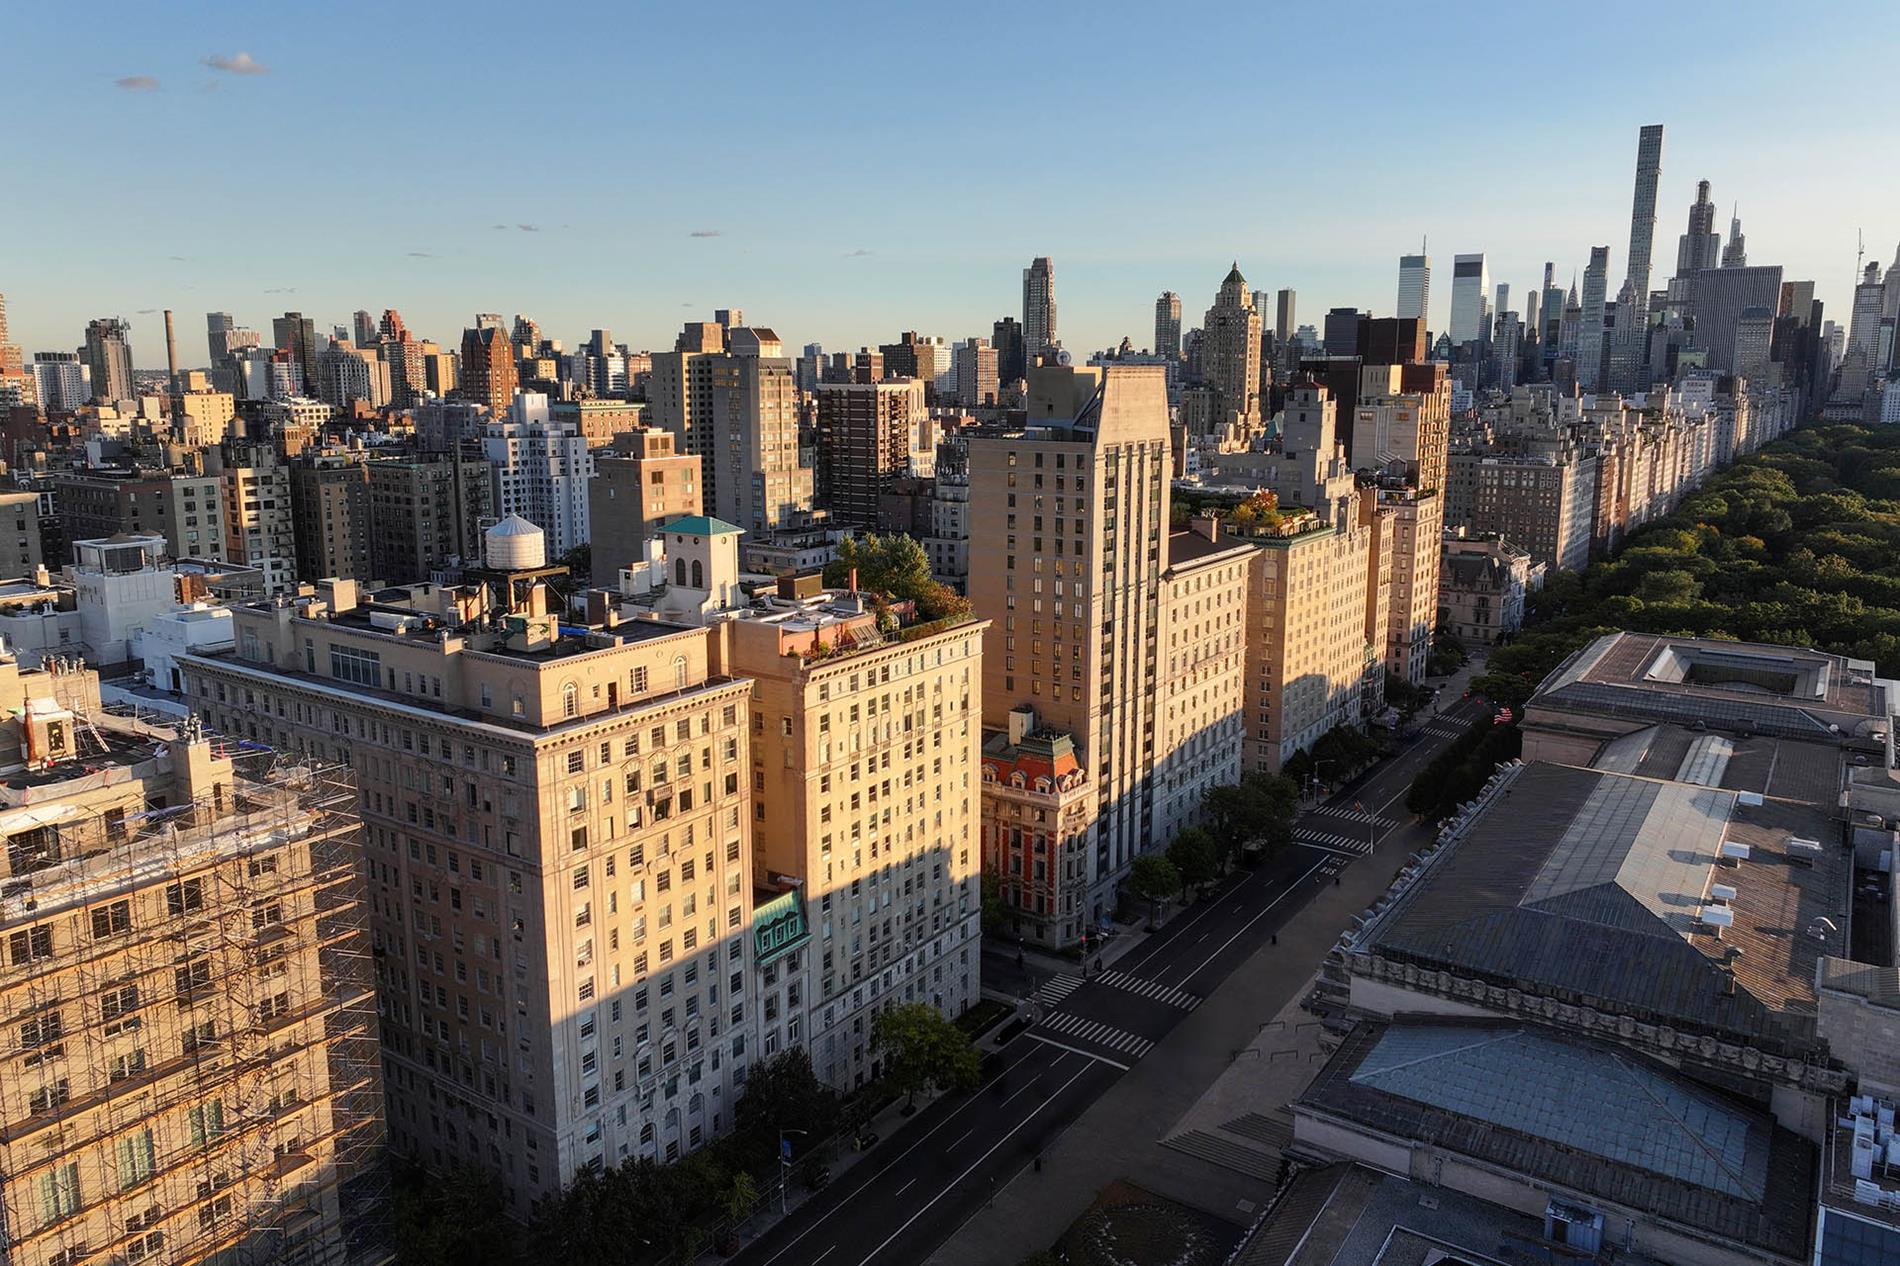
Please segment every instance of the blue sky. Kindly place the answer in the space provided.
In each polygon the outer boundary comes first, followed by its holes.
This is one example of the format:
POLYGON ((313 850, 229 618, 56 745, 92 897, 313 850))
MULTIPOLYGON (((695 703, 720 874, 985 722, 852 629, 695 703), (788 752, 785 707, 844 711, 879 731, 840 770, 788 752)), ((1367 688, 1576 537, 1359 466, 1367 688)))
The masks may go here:
POLYGON ((6 20, 0 110, 17 142, 0 223, 0 277, 16 339, 31 351, 75 347, 90 316, 128 315, 140 367, 163 365, 160 307, 177 310, 185 364, 204 361, 203 312, 220 308, 267 332, 269 316, 296 307, 326 326, 393 305, 422 335, 453 341, 475 311, 525 312, 572 346, 599 324, 636 346, 669 346, 679 323, 733 305, 795 344, 853 347, 910 329, 961 338, 1020 308, 1020 270, 1037 253, 1055 258, 1062 341, 1074 351, 1151 338, 1153 296, 1174 288, 1194 325, 1234 258, 1256 288, 1295 287, 1303 321, 1339 304, 1391 311, 1398 256, 1429 235, 1434 263, 1433 328, 1443 326, 1454 252, 1484 249, 1517 305, 1550 258, 1565 281, 1602 242, 1623 275, 1637 127, 1667 124, 1655 266, 1666 277, 1697 178, 1709 178, 1723 214, 1739 199, 1752 263, 1782 262, 1844 320, 1858 226, 1884 265, 1900 239, 1892 67, 1900 45, 1900 5, 1674 5, 1300 5, 752 3, 534 6, 463 0, 455 5, 127 4, 17 6, 6 20))

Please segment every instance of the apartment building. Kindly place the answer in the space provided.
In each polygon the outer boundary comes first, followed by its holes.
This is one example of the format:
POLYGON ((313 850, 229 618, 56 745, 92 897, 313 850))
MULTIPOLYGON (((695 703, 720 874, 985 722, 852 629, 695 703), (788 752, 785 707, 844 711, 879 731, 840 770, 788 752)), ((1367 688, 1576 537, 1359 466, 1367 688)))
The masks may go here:
POLYGON ((987 732, 982 749, 981 846, 985 867, 996 876, 1010 934, 1031 943, 1060 947, 1073 943, 1088 928, 1088 858, 1095 805, 1087 774, 1069 732, 1039 727, 1033 709, 1021 708, 1009 714, 1007 728, 987 732))
POLYGON ((22 1266, 74 1266, 79 1262, 295 1261, 338 1266, 392 1261, 375 1010, 354 790, 346 771, 210 742, 194 719, 171 731, 105 713, 91 671, 22 671, 10 657, 0 661, 0 832, 6 836, 0 915, 0 1007, 8 1018, 9 1075, 0 1079, 0 1186, 7 1260, 22 1266))
POLYGON ((727 1128, 750 1053, 745 981, 753 960, 748 682, 724 673, 708 630, 641 621, 579 635, 563 628, 545 587, 565 570, 546 566, 544 537, 530 526, 508 520, 489 532, 487 569, 466 569, 461 587, 416 584, 366 603, 346 581, 292 600, 236 607, 234 653, 180 657, 192 707, 216 730, 279 749, 349 759, 359 775, 369 872, 372 935, 378 950, 391 1142, 434 1166, 473 1162, 498 1172, 517 1215, 586 1168, 642 1156, 669 1162, 727 1128))
POLYGON ((97 539, 123 533, 136 535, 149 532, 163 535, 173 557, 226 561, 224 478, 217 474, 192 474, 130 469, 88 469, 62 474, 53 480, 53 493, 66 540, 97 539))
POLYGON ((518 515, 544 528, 553 555, 559 557, 590 539, 588 485, 594 473, 594 455, 585 437, 552 419, 545 394, 521 393, 515 396, 505 420, 488 423, 482 439, 482 450, 492 470, 494 508, 498 516, 518 515))
POLYGON ((1168 565, 1162 576, 1161 625, 1163 630, 1156 766, 1156 835, 1164 840, 1201 818, 1203 796, 1210 787, 1237 783, 1242 775, 1248 594, 1254 550, 1245 542, 1221 535, 1216 520, 1195 518, 1187 531, 1173 532, 1168 539, 1168 565))
MULTIPOLYGON (((803 1043, 820 1077, 841 1088, 861 1085, 881 1070, 870 1040, 876 1013, 890 1006, 921 1001, 955 1017, 978 999, 980 918, 979 768, 982 620, 967 618, 904 624, 886 633, 867 595, 843 591, 804 591, 789 576, 759 605, 722 624, 732 674, 751 679, 754 874, 804 906, 810 941, 769 957, 762 945, 756 1009, 763 1055, 803 1043)), ((679 550, 669 534, 669 551, 713 566, 714 551, 679 550)), ((760 928, 770 921, 768 902, 761 904, 760 928)))
POLYGON ((221 477, 223 481, 225 560, 255 569, 263 575, 267 593, 284 592, 294 585, 298 572, 290 470, 271 447, 260 444, 227 445, 221 477))
POLYGON ((1036 366, 1030 372, 1027 424, 969 431, 970 523, 987 525, 989 548, 971 551, 969 593, 976 611, 988 619, 983 656, 983 715, 992 728, 1002 728, 1011 713, 1026 707, 1048 728, 1070 734, 1097 799, 1078 921, 1092 925, 1115 908, 1117 886, 1136 854, 1162 843, 1155 826, 1162 642, 1160 629, 1171 465, 1165 373, 1160 367, 1036 366))
POLYGON ((670 432, 644 427, 621 435, 614 455, 596 454, 594 475, 588 486, 593 572, 597 585, 614 586, 620 570, 646 558, 647 543, 659 535, 662 525, 674 518, 703 514, 701 458, 677 451, 675 438, 670 432))
POLYGON ((370 574, 385 583, 402 584, 426 579, 453 560, 480 558, 483 525, 495 516, 490 465, 478 456, 457 449, 374 460, 367 465, 370 521, 370 574))
POLYGON ((367 455, 361 452, 326 451, 302 453, 290 463, 290 488, 296 557, 302 579, 342 578, 366 581, 372 579, 370 493, 367 455))
POLYGON ((877 528, 879 499, 894 478, 911 473, 929 473, 918 468, 934 459, 934 443, 926 410, 924 382, 913 378, 891 378, 873 382, 821 384, 816 393, 819 451, 817 484, 819 496, 837 522, 868 532, 877 528))

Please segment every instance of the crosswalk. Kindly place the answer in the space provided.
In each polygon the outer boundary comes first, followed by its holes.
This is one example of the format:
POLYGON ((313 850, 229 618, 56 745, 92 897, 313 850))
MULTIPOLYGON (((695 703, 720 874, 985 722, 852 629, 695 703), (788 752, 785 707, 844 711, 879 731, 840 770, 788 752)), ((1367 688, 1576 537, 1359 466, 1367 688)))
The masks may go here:
POLYGON ((1372 843, 1364 834, 1348 835, 1299 828, 1292 835, 1296 844, 1305 844, 1359 856, 1369 855, 1372 850, 1372 843))
POLYGON ((1397 824, 1392 821, 1365 810, 1346 807, 1322 807, 1310 811, 1314 815, 1368 824, 1376 824, 1383 828, 1388 828, 1397 824))
POLYGON ((1045 1018, 1038 1027, 1058 1035, 1097 1045, 1139 1059, 1152 1047, 1153 1043, 1149 1040, 1099 1021, 1092 1021, 1070 1013, 1054 1013, 1045 1018))
POLYGON ((1107 970, 1095 978, 1100 983, 1158 1001, 1182 1010, 1192 1010, 1201 1000, 1199 996, 1182 990, 1165 986, 1155 981, 1133 976, 1117 970, 1107 970))
POLYGON ((1469 718, 1462 720, 1445 717, 1440 717, 1429 722, 1422 727, 1422 732, 1428 736, 1449 738, 1463 735, 1470 729, 1472 723, 1469 718))
POLYGON ((1079 974, 1066 973, 1049 978, 1036 991, 1035 998, 1045 1009, 1052 1009, 1085 982, 1079 974))

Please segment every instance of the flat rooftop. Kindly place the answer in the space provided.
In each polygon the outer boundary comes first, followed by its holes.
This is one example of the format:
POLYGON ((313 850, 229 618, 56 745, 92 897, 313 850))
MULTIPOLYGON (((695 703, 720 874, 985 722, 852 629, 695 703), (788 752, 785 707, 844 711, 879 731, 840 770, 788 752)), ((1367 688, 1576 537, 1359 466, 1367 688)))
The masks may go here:
POLYGON ((1417 1140, 1505 1171, 1533 1185, 1646 1211, 1663 1220, 1792 1258, 1805 1258, 1812 1212, 1813 1145, 1778 1125, 1766 1110, 1720 1093, 1620 1048, 1561 1035, 1556 1030, 1506 1023, 1445 1021, 1360 1025, 1350 1034, 1293 1107, 1295 1114, 1326 1118, 1375 1136, 1417 1140))
POLYGON ((1893 683, 1877 677, 1874 663, 1802 648, 1621 632, 1603 636, 1575 654, 1542 683, 1528 705, 1628 719, 1666 721, 1824 741, 1883 738, 1895 705, 1893 683))
MULTIPOLYGON (((1673 781, 1655 775, 1534 762, 1516 769, 1389 904, 1352 935, 1353 950, 1628 1015, 1639 1021, 1689 1029, 1795 1056, 1815 1049, 1816 965, 1828 954, 1846 954, 1846 917, 1852 861, 1825 809, 1812 802, 1767 796, 1746 787, 1761 774, 1707 743, 1683 754, 1676 769, 1707 781, 1673 781)), ((1772 766, 1773 754, 1756 751, 1751 759, 1772 766)))

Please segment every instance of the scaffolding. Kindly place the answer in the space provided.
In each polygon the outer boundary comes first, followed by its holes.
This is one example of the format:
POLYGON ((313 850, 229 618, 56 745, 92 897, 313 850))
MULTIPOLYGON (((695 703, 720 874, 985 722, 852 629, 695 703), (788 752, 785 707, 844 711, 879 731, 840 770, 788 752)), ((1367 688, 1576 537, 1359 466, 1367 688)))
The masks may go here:
POLYGON ((108 713, 55 682, 53 699, 74 707, 72 759, 34 763, 0 771, 0 1079, 0 1257, 19 1266, 75 1266, 79 1263, 365 1266, 392 1260, 380 1060, 355 790, 348 767, 297 763, 268 750, 220 746, 188 719, 175 729, 108 713))

